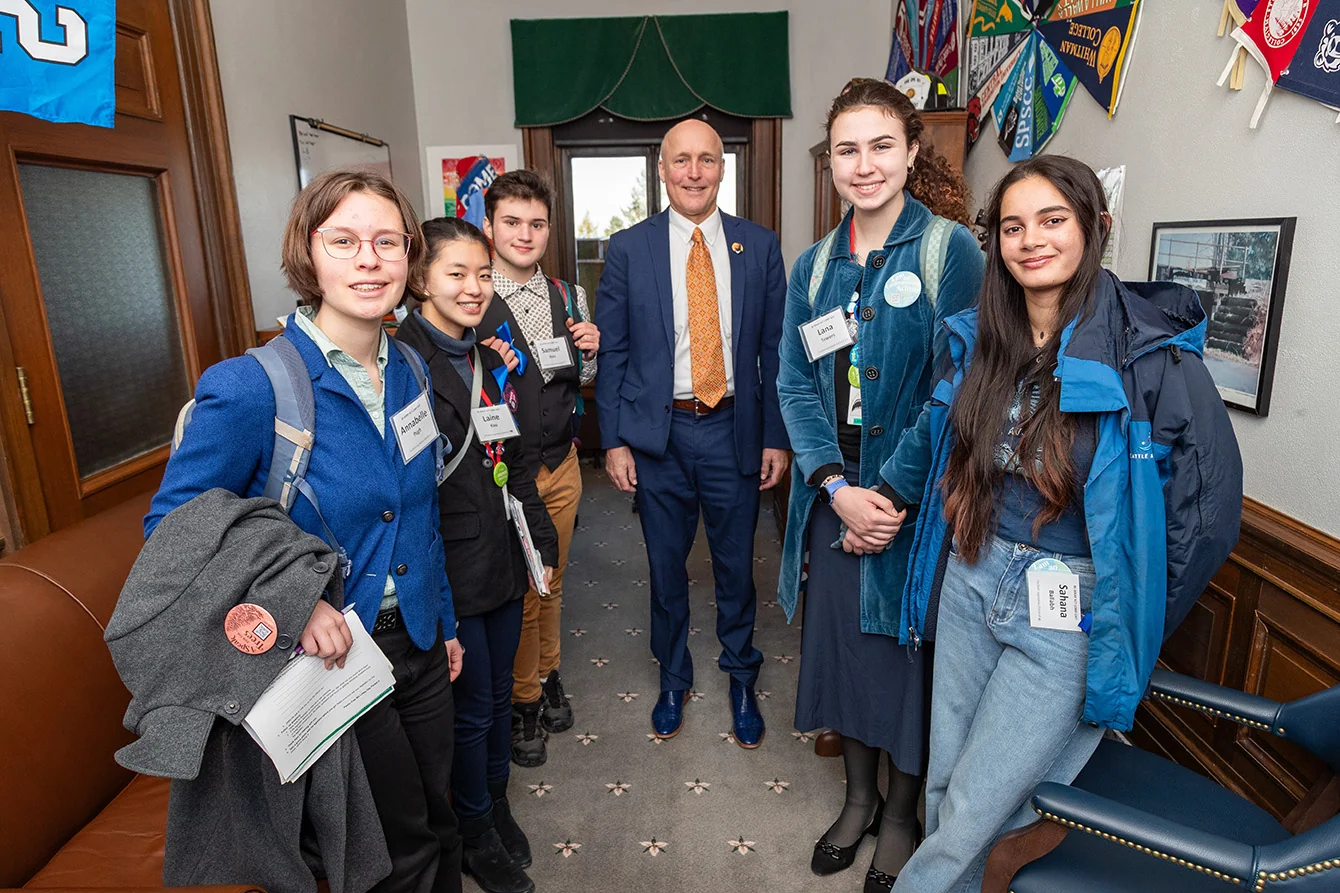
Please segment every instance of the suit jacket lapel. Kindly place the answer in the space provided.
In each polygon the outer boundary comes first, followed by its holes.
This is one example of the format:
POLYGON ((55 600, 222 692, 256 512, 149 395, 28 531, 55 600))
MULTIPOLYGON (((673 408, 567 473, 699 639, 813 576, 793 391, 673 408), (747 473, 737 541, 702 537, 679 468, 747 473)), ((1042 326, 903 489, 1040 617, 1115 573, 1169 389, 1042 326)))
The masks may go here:
POLYGON ((670 268, 670 257, 668 217, 669 211, 665 211, 650 218, 647 232, 654 280, 657 288, 658 300, 671 357, 673 358, 675 350, 674 315, 672 275, 670 268))
POLYGON ((735 251, 732 246, 738 243, 742 244, 743 234, 739 219, 723 212, 721 216, 723 227, 723 236, 727 242, 730 263, 731 301, 731 325, 732 356, 737 356, 743 316, 746 273, 744 253, 735 251))

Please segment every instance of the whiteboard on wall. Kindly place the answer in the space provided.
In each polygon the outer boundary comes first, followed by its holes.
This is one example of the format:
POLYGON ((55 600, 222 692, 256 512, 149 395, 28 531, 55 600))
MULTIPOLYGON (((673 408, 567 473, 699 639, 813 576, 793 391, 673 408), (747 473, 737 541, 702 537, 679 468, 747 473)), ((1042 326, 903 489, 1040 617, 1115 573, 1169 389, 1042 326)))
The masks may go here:
POLYGON ((304 188, 321 173, 338 168, 370 168, 391 179, 389 145, 382 140, 332 125, 317 119, 294 115, 290 115, 299 187, 304 188))

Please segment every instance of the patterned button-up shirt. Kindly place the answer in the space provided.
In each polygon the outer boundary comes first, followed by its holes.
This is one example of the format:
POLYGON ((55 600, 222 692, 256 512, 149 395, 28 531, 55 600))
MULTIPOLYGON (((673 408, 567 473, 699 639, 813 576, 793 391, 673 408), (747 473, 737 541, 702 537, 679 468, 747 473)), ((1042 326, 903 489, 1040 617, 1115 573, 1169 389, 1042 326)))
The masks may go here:
MULTIPOLYGON (((537 341, 554 337, 555 326, 552 315, 548 280, 537 266, 536 272, 527 283, 519 284, 495 270, 493 281, 496 296, 504 300, 519 324, 526 341, 532 345, 537 341)), ((597 366, 596 359, 582 361, 580 384, 585 385, 594 380, 597 366)), ((584 288, 576 286, 576 303, 583 320, 590 321, 590 313, 584 288)), ((541 372, 544 381, 547 385, 553 378, 553 372, 541 372)))

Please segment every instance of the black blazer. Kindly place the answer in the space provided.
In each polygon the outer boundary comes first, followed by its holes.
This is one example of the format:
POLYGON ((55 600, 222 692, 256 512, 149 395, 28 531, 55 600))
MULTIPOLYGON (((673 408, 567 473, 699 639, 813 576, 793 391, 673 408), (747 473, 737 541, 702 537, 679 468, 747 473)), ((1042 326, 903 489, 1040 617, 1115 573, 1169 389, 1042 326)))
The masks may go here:
MULTIPOLYGON (((439 488, 439 507, 447 578, 452 587, 457 618, 480 615, 524 595, 529 586, 523 552, 511 521, 505 516, 500 488, 494 483, 492 463, 476 435, 465 441, 470 419, 471 394, 448 356, 432 341, 425 324, 416 314, 409 314, 395 337, 418 351, 427 362, 434 391, 434 415, 438 427, 454 447, 449 463, 459 449, 469 450, 457 469, 439 488)), ((503 458, 509 469, 508 491, 523 503, 527 523, 545 566, 558 565, 558 536, 536 487, 534 458, 527 456, 521 437, 505 440, 503 458)), ((502 398, 491 370, 503 365, 495 351, 482 347, 478 350, 485 369, 482 379, 485 392, 496 405, 502 398)))

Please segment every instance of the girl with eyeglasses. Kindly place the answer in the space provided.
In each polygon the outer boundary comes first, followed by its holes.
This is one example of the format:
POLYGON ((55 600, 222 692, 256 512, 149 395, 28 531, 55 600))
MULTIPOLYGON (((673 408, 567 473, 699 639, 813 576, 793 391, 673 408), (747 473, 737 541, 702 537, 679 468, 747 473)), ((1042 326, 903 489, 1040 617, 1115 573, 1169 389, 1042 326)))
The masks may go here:
MULTIPOLYGON (((283 270, 302 304, 289 316, 283 336, 300 355, 315 405, 315 432, 306 479, 321 508, 299 495, 290 515, 305 532, 338 542, 351 561, 344 597, 393 667, 396 690, 356 721, 354 732, 390 856, 391 874, 375 886, 377 893, 460 891, 460 838, 449 798, 454 732, 451 682, 462 670, 462 653, 439 529, 435 450, 430 443, 402 444, 395 433, 396 420, 425 398, 411 365, 423 359, 391 346, 382 328, 382 318, 402 302, 407 286, 422 280, 426 247, 411 203, 389 180, 371 171, 341 170, 320 175, 295 198, 282 243, 283 270)), ((246 356, 223 361, 204 372, 195 390, 195 408, 145 520, 146 538, 167 513, 208 489, 221 488, 247 498, 263 494, 275 441, 276 402, 270 382, 257 359, 246 356)), ((304 652, 341 666, 353 641, 343 613, 320 600, 298 639, 304 652)))

